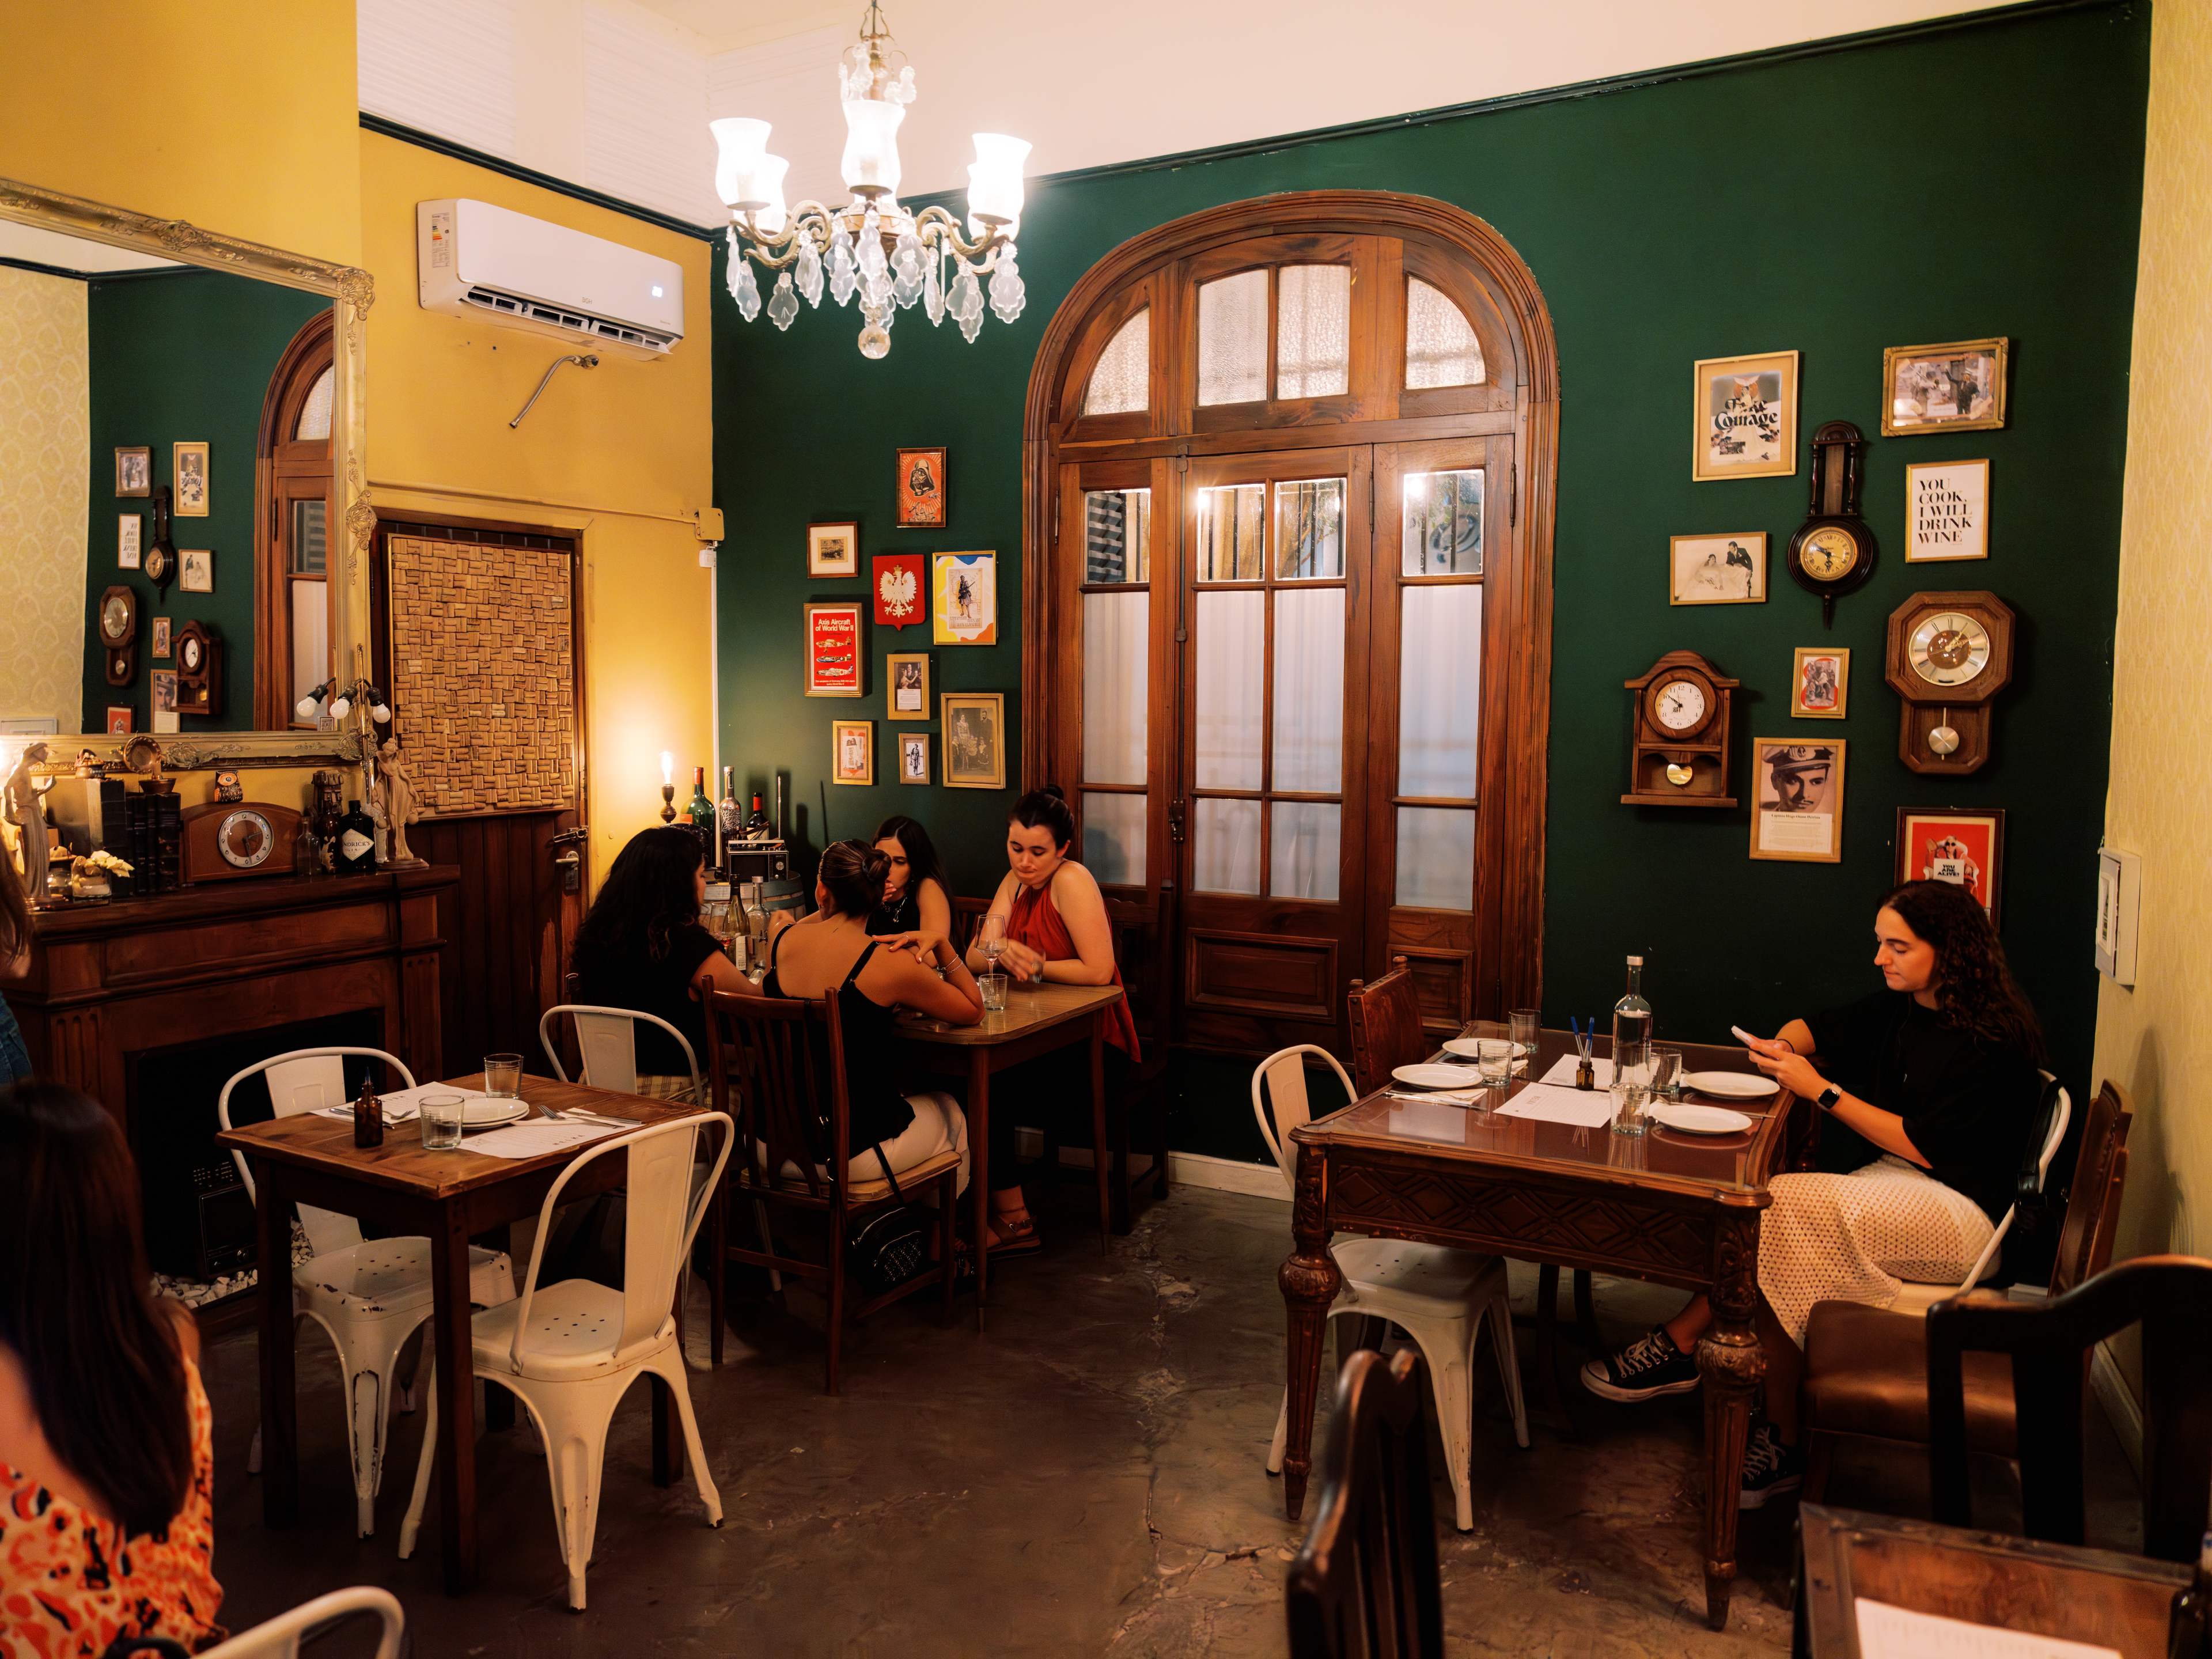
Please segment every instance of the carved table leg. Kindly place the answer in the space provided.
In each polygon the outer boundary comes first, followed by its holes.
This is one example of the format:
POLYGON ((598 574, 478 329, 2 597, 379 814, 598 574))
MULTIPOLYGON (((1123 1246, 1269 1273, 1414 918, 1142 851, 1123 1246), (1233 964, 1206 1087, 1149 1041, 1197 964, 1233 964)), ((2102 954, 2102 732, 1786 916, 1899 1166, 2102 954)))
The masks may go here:
POLYGON ((1279 1283, 1288 1309, 1288 1423, 1283 1468, 1287 1518, 1299 1519, 1310 1470, 1313 1418, 1321 1377, 1322 1350, 1328 1312, 1341 1288, 1342 1276, 1330 1253, 1326 1214, 1326 1152, 1302 1143, 1299 1147, 1293 1212, 1294 1251, 1279 1270, 1279 1283))
POLYGON ((1716 1228, 1711 1294, 1712 1322, 1698 1345, 1696 1358, 1705 1386, 1707 1483, 1705 1525, 1707 1622, 1716 1630, 1725 1627, 1734 1576, 1740 1489, 1750 1411, 1763 1382, 1766 1364, 1753 1328, 1759 1234, 1758 1211, 1723 1208, 1716 1228))

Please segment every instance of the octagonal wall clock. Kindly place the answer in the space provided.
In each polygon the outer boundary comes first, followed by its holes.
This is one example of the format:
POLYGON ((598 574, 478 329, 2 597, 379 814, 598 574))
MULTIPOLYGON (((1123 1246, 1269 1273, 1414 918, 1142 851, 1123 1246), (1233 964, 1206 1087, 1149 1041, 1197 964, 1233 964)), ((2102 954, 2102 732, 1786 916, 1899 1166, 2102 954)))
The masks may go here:
POLYGON ((1986 590, 1915 593, 1892 614, 1887 627, 1887 682, 1901 698, 1899 757, 1909 769, 1925 774, 1960 775, 1978 770, 1990 757, 1994 698, 2009 683, 2015 619, 2010 606, 1986 590))

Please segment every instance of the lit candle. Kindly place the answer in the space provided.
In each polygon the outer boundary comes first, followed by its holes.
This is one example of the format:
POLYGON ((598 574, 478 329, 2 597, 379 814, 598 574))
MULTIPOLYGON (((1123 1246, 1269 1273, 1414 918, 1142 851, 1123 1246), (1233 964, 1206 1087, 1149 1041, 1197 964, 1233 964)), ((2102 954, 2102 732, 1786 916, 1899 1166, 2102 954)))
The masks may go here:
POLYGON ((674 758, 672 751, 661 751, 660 761, 664 787, 672 787, 674 772, 674 758))

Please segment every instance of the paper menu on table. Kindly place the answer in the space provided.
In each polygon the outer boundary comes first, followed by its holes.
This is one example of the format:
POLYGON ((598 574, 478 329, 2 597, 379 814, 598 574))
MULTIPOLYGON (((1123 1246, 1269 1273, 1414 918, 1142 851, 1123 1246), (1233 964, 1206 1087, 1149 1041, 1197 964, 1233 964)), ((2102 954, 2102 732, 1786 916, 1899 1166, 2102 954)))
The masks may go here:
MULTIPOLYGON (((1543 1084, 1571 1087, 1574 1085, 1578 1061, 1575 1054, 1560 1056, 1540 1080, 1543 1084)), ((1595 1058, 1591 1060, 1595 1089, 1608 1090, 1611 1082, 1612 1063, 1608 1059, 1595 1058)))
POLYGON ((1859 1596, 1855 1602, 1861 1659, 2124 1659, 2118 1649, 2004 1628, 1984 1626, 1905 1608, 1859 1596))
POLYGON ((1609 1091, 1582 1091, 1543 1081, 1524 1087, 1507 1104, 1498 1109, 1498 1115, 1562 1123, 1579 1127, 1595 1127, 1610 1124, 1613 1116, 1613 1103, 1609 1091))
POLYGON ((521 1123, 468 1138, 459 1150, 511 1160, 520 1160, 568 1150, 599 1139, 627 1132, 636 1125, 587 1123, 568 1121, 538 1121, 521 1123))

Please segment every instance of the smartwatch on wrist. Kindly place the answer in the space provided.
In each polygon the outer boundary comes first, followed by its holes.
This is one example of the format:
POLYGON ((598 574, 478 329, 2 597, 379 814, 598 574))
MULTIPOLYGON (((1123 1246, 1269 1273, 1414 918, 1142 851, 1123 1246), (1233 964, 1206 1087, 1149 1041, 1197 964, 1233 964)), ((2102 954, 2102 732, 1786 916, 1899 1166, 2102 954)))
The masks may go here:
POLYGON ((1843 1091, 1831 1085, 1817 1097, 1817 1103, 1823 1111, 1832 1111, 1839 1103, 1843 1097, 1843 1091))

